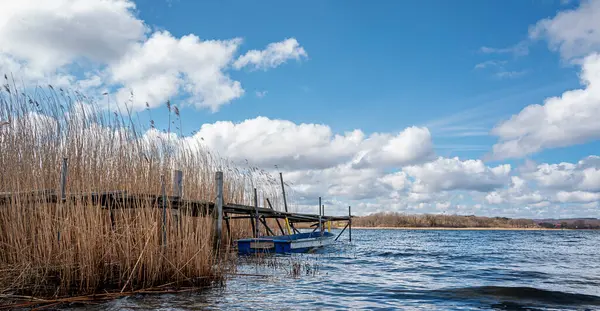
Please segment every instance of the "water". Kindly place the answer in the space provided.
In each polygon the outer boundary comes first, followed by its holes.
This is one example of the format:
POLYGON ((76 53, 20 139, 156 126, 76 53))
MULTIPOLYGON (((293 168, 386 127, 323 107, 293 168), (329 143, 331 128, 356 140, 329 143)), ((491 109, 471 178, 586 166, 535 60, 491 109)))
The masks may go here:
POLYGON ((225 287, 200 293, 130 297, 87 308, 95 310, 325 310, 333 309, 372 310, 600 310, 600 231, 462 231, 440 230, 360 230, 354 229, 352 244, 347 243, 346 233, 337 245, 312 254, 278 258, 282 262, 301 262, 304 268, 299 276, 293 277, 283 268, 290 268, 289 264, 276 268, 240 263, 239 273, 269 276, 240 276, 232 278, 225 287))

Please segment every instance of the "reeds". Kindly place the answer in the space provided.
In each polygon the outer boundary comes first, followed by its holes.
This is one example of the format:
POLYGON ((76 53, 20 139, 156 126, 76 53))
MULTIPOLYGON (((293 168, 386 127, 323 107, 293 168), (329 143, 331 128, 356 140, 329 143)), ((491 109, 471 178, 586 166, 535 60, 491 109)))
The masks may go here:
MULTIPOLYGON (((162 131, 155 128, 153 120, 149 129, 141 125, 140 118, 122 105, 123 110, 107 111, 84 95, 51 87, 19 90, 5 77, 5 83, 0 91, 0 192, 11 193, 15 199, 10 203, 0 204, 0 294, 17 294, 41 297, 60 297, 108 292, 124 292, 171 284, 175 286, 202 286, 221 281, 224 269, 228 269, 228 256, 221 257, 218 262, 212 247, 213 225, 211 215, 192 216, 181 214, 176 217, 170 209, 167 214, 165 246, 162 240, 162 210, 151 201, 140 199, 133 204, 108 211, 85 200, 67 200, 57 204, 28 199, 26 192, 45 190, 59 191, 62 159, 68 158, 67 193, 87 194, 111 191, 161 195, 161 175, 166 182, 167 195, 171 195, 172 172, 180 169, 183 173, 184 199, 215 201, 215 171, 224 172, 224 200, 228 203, 251 204, 254 186, 273 202, 279 201, 277 180, 259 169, 250 167, 242 168, 206 149, 199 140, 183 136, 170 128, 179 117, 179 109, 168 103, 164 113, 169 113, 169 129, 162 131)), ((249 235, 248 225, 232 222, 232 236, 249 235)))

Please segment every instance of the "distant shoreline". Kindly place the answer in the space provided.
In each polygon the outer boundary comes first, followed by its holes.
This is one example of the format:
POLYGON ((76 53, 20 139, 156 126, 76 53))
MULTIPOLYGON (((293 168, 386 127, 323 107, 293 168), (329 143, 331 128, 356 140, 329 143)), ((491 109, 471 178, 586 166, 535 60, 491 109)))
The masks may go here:
POLYGON ((373 227, 353 226, 352 229, 363 229, 374 230, 378 229, 393 230, 463 230, 500 231, 551 231, 572 230, 576 229, 565 229, 555 228, 557 229, 549 228, 515 228, 493 227, 438 227, 373 227))

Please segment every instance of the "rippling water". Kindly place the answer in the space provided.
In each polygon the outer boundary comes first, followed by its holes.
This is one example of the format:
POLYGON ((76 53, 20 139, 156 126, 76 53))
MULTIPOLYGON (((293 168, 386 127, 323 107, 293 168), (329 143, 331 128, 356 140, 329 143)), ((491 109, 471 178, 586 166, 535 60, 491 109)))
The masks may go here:
POLYGON ((131 297, 114 301, 90 308, 96 310, 260 310, 372 309, 429 310, 600 310, 600 231, 462 231, 440 230, 362 230, 354 229, 352 245, 348 243, 345 233, 336 245, 312 254, 277 258, 284 265, 276 267, 241 262, 238 272, 248 275, 233 277, 224 288, 210 290, 203 293, 131 297), (285 270, 290 268, 289 262, 301 262, 303 267, 301 275, 292 278, 285 270))

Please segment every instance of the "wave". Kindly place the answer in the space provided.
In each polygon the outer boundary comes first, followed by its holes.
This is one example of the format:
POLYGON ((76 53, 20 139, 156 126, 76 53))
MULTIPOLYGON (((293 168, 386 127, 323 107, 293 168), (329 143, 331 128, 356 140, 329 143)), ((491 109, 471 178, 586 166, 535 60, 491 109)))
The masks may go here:
POLYGON ((481 299, 489 299, 513 305, 516 303, 520 305, 525 304, 548 305, 575 305, 600 306, 600 297, 592 295, 571 293, 558 291, 554 291, 528 287, 514 287, 492 286, 481 286, 479 287, 453 288, 451 289, 435 290, 438 294, 452 298, 481 299))

